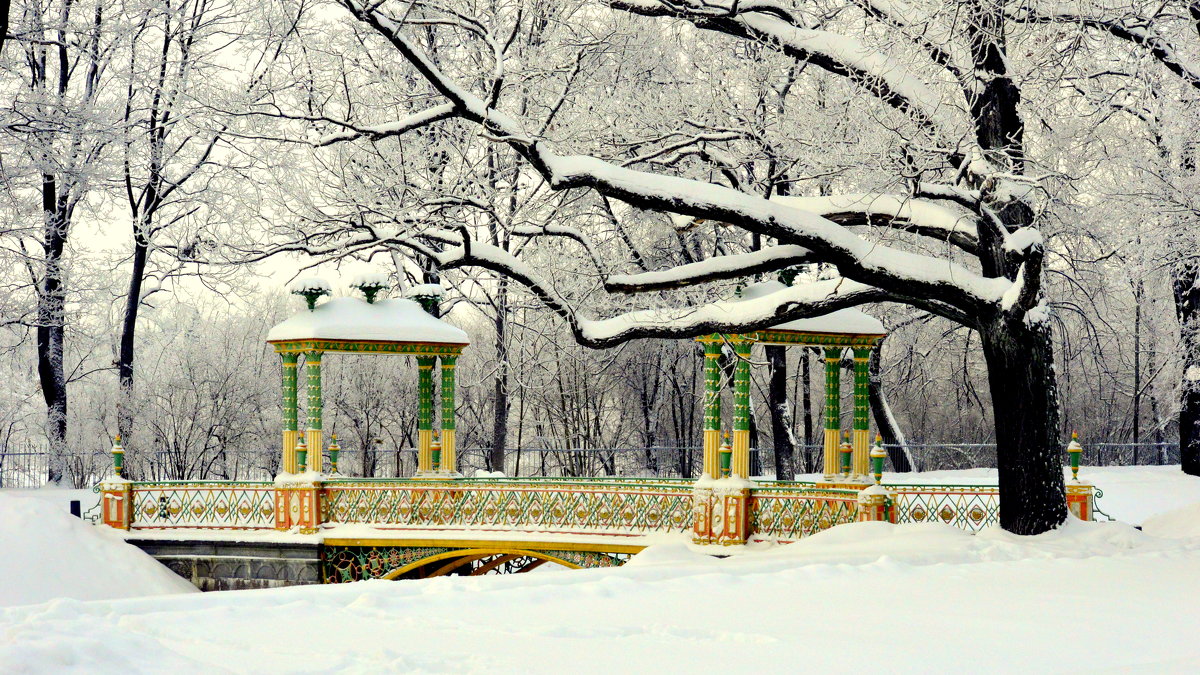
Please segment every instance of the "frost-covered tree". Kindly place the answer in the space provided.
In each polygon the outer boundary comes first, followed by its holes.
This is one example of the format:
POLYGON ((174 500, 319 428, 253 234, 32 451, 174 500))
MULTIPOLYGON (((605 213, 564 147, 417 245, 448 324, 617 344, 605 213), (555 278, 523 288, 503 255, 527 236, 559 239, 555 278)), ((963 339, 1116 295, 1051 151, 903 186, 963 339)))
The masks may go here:
MULTIPOLYGON (((772 2, 718 3, 612 0, 611 11, 659 20, 648 31, 685 31, 718 55, 739 50, 757 61, 812 69, 857 88, 891 160, 884 170, 893 174, 888 190, 774 199, 666 167, 647 172, 654 158, 686 152, 720 166, 720 154, 699 152, 720 139, 711 121, 653 114, 652 91, 644 95, 648 121, 662 125, 658 139, 641 143, 634 157, 601 135, 557 138, 548 120, 558 114, 585 116, 594 104, 618 137, 622 114, 603 106, 604 92, 569 88, 562 66, 542 79, 561 96, 536 109, 512 110, 505 105, 508 90, 535 86, 527 77, 511 78, 507 47, 541 6, 514 4, 366 3, 344 0, 343 5, 401 55, 441 100, 394 122, 348 135, 347 139, 404 133, 450 119, 475 123, 486 137, 510 147, 552 191, 586 191, 645 210, 679 214, 682 228, 714 222, 765 242, 761 249, 713 256, 667 269, 621 274, 606 266, 604 291, 645 297, 644 304, 601 320, 566 302, 553 280, 515 255, 452 229, 422 231, 422 239, 441 243, 440 250, 425 249, 444 268, 485 267, 523 284, 566 321, 580 344, 607 347, 641 337, 686 337, 712 331, 737 332, 871 302, 902 302, 978 331, 988 368, 999 453, 1003 527, 1022 534, 1046 531, 1064 520, 1057 394, 1048 307, 1043 289, 1044 243, 1036 224, 1039 177, 1030 177, 1021 101, 1023 89, 1010 71, 1018 55, 1009 51, 1010 20, 1004 3, 985 0, 907 9, 864 3, 854 9, 772 2), (838 277, 798 284, 742 305, 736 314, 714 312, 708 304, 668 307, 660 292, 815 262, 827 263, 838 277), (446 31, 491 57, 486 68, 470 74, 450 54, 429 52, 416 35, 446 31)), ((601 30, 605 20, 593 7, 572 31, 558 25, 555 36, 569 43, 601 30)), ((569 232, 586 256, 592 243, 585 231, 569 232)), ((749 82, 724 81, 731 97, 749 82)), ((388 239, 404 244, 405 231, 388 233, 388 239)), ((1044 55, 1026 41, 1033 62, 1044 55)))

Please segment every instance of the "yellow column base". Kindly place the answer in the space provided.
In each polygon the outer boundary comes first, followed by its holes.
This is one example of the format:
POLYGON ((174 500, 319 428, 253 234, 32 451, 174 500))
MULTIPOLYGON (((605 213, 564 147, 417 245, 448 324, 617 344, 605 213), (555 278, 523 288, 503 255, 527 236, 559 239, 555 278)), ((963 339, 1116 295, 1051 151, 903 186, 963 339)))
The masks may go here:
POLYGON ((282 432, 283 438, 283 444, 281 466, 281 471, 288 473, 297 473, 297 465, 296 448, 299 432, 295 430, 285 430, 282 432))
POLYGON ((857 476, 867 476, 869 472, 869 431, 865 429, 854 429, 852 435, 852 445, 853 449, 851 466, 852 475, 857 476))
POLYGON ((734 430, 732 436, 732 448, 731 475, 736 478, 749 478, 750 473, 749 456, 749 430, 734 430))
POLYGON ((839 448, 839 440, 840 430, 825 428, 824 433, 823 464, 823 472, 825 480, 831 480, 840 473, 839 448))
POLYGON ((307 470, 319 472, 322 470, 323 444, 322 429, 308 429, 306 432, 307 458, 307 470))
POLYGON ((703 463, 702 472, 713 478, 718 478, 720 473, 719 464, 720 430, 706 429, 703 433, 703 463))
POLYGON ((455 433, 455 429, 443 429, 441 433, 441 465, 440 470, 445 473, 455 473, 457 465, 456 456, 455 433))
POLYGON ((418 473, 428 473, 433 471, 431 450, 432 440, 432 430, 422 429, 418 431, 418 465, 417 469, 418 473))

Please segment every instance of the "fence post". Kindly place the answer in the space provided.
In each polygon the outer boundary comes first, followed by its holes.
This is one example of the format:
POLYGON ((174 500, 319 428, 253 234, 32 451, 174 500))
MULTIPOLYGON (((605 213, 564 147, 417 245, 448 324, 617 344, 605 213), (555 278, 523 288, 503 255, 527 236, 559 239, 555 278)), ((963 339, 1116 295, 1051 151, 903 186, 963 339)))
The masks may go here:
POLYGON ((114 475, 106 478, 100 483, 101 503, 101 517, 104 524, 116 529, 125 530, 130 529, 132 509, 132 484, 127 480, 118 476, 114 475))
POLYGON ((856 521, 860 522, 877 521, 884 522, 889 521, 889 515, 890 493, 880 485, 871 485, 860 492, 857 497, 859 509, 856 521))
POLYGON ((1089 521, 1093 519, 1093 497, 1094 485, 1086 481, 1080 481, 1078 477, 1081 456, 1083 448, 1078 441, 1078 433, 1073 431, 1072 439, 1067 448, 1070 459, 1072 478, 1066 485, 1066 499, 1069 512, 1080 520, 1089 521))
POLYGON ((715 543, 716 539, 714 522, 714 500, 712 484, 713 479, 703 476, 693 485, 692 492, 693 526, 692 531, 693 543, 700 545, 715 543))

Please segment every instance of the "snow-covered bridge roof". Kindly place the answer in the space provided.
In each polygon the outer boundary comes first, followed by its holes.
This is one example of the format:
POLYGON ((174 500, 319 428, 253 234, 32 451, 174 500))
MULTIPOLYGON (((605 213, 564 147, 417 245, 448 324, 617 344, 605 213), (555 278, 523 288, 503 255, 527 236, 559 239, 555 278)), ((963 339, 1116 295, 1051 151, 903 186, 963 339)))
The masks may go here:
POLYGON ((470 340, 464 331, 429 314, 416 301, 405 299, 385 299, 369 303, 357 297, 339 297, 317 304, 313 310, 302 311, 272 328, 268 334, 267 341, 272 343, 316 340, 343 342, 468 345, 470 340))

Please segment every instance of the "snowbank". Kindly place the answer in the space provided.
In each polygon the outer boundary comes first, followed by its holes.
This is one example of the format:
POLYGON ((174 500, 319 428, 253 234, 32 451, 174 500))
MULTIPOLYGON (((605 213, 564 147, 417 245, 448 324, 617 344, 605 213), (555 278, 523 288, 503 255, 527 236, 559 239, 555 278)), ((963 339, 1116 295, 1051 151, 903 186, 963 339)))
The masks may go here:
POLYGON ((0 556, 0 606, 31 604, 59 598, 94 600, 193 592, 197 592, 194 587, 106 528, 93 526, 71 516, 55 497, 66 490, 28 491, 44 498, 16 498, 7 493, 0 493, 0 540, 3 544, 4 555, 0 556))
POLYGON ((890 672, 1027 672, 1033 663, 1037 672, 1143 671, 1195 672, 1200 665, 1200 644, 1194 640, 1194 599, 1200 591, 1200 541, 1159 539, 1121 524, 1073 522, 1055 532, 1025 539, 994 530, 972 537, 947 526, 864 523, 842 527, 764 554, 715 559, 680 543, 652 547, 622 568, 492 577, 462 577, 79 603, 58 603, 0 610, 0 664, 28 673, 149 671, 262 673, 311 672, 539 673, 544 672, 856 672, 882 668, 890 672), (321 640, 280 640, 279 636, 309 634, 318 626, 321 640), (846 643, 871 645, 848 656, 846 643))
POLYGON ((1200 503, 1196 503, 1184 507, 1154 516, 1145 520, 1143 524, 1143 532, 1159 537, 1175 538, 1200 537, 1200 503))

